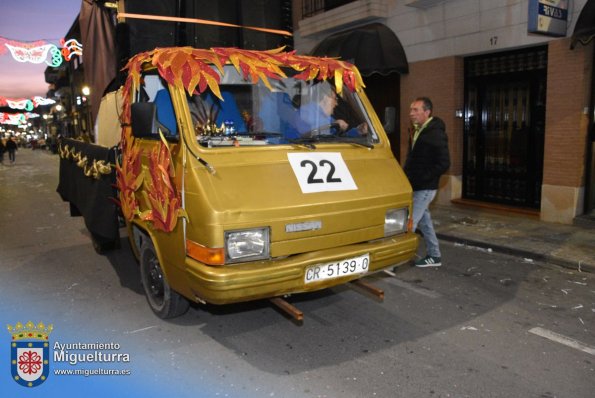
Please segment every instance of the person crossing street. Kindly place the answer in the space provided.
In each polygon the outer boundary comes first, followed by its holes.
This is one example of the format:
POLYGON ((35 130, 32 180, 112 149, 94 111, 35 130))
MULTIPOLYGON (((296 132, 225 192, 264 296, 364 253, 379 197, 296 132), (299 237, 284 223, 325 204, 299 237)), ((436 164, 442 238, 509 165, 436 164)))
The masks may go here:
POLYGON ((423 235, 426 246, 427 255, 414 263, 418 267, 436 267, 442 265, 441 254, 438 240, 434 228, 429 209, 430 204, 436 195, 440 177, 450 168, 450 161, 447 136, 445 132, 445 124, 440 118, 433 116, 433 103, 428 97, 418 97, 411 103, 409 115, 413 128, 413 133, 410 139, 408 156, 404 166, 404 170, 412 186, 413 192, 413 230, 419 229, 423 235))

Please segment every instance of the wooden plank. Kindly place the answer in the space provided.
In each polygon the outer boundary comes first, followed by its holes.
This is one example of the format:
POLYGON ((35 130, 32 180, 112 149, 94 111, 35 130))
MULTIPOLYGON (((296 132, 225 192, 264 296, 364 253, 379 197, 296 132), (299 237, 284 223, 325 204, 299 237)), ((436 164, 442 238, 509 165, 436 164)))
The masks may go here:
POLYGON ((297 321, 303 321, 303 312, 298 309, 287 301, 280 297, 270 298, 270 302, 297 321))
POLYGON ((360 279, 350 282, 354 285, 363 290, 363 291, 372 295, 381 301, 385 300, 384 299, 384 291, 360 279))

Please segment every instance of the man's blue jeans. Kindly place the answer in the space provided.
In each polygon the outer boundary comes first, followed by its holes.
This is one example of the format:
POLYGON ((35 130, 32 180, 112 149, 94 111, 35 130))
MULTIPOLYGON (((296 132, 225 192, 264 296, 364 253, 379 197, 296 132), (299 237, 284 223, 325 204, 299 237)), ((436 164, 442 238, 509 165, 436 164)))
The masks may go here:
POLYGON ((418 227, 423 234, 426 246, 427 254, 433 257, 441 257, 441 253, 439 247, 439 243, 435 233, 429 209, 429 205, 435 197, 437 192, 436 190, 422 190, 413 192, 413 231, 415 231, 418 227))

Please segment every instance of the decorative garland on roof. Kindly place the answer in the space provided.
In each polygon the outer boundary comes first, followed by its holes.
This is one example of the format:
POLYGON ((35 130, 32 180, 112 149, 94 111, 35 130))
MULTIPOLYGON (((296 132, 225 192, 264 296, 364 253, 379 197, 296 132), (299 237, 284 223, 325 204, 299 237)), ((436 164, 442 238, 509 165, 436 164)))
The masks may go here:
POLYGON ((323 58, 308 56, 296 55, 294 51, 285 53, 282 48, 267 51, 245 50, 234 48, 195 49, 190 47, 179 48, 158 48, 152 51, 141 53, 133 57, 125 67, 129 72, 129 83, 138 85, 143 64, 150 63, 158 69, 161 76, 174 86, 185 89, 190 94, 204 92, 208 86, 215 95, 222 99, 219 89, 220 76, 209 65, 214 65, 223 74, 223 64, 230 63, 248 79, 255 83, 260 80, 271 89, 269 79, 278 80, 287 77, 281 68, 290 68, 300 73, 292 77, 305 81, 320 80, 334 80, 337 93, 341 94, 344 84, 352 91, 359 91, 364 85, 362 78, 357 68, 350 63, 333 58, 323 58))

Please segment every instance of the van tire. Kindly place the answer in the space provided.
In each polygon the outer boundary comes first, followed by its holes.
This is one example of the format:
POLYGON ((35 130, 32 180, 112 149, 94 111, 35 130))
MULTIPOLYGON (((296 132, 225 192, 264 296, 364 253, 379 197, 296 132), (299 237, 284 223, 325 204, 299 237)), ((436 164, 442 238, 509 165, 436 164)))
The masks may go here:
POLYGON ((163 319, 171 318, 179 316, 185 313, 189 307, 189 301, 183 297, 172 289, 169 285, 164 275, 155 250, 154 246, 149 238, 143 240, 140 251, 140 268, 141 280, 148 303, 154 313, 159 317, 163 319))
POLYGON ((102 255, 106 254, 108 252, 119 248, 119 239, 111 240, 107 240, 96 234, 90 231, 92 243, 94 249, 97 254, 102 255))

